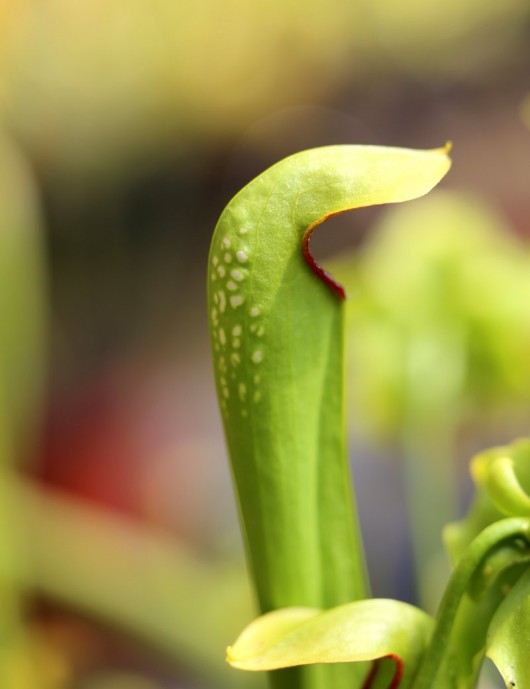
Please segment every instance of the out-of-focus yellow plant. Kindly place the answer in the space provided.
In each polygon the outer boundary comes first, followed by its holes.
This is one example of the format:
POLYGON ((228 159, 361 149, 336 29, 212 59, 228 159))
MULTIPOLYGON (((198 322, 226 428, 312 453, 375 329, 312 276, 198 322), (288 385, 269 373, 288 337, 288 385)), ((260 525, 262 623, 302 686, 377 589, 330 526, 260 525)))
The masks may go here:
POLYGON ((302 10, 297 2, 249 3, 238 0, 189 2, 125 0, 94 0, 79 4, 64 0, 20 1, 19 11, 5 12, 11 38, 4 60, 4 77, 7 85, 6 106, 13 123, 45 162, 79 170, 105 171, 109 165, 124 171, 137 156, 159 151, 170 142, 178 150, 199 139, 238 132, 247 119, 271 107, 321 94, 336 83, 345 67, 351 14, 347 5, 335 0, 324 9, 317 0, 309 0, 302 10))
POLYGON ((352 297, 348 303, 351 330, 352 399, 357 429, 374 437, 397 438, 410 423, 428 428, 444 412, 460 421, 506 420, 530 404, 530 317, 528 313, 530 298, 530 258, 526 246, 511 233, 492 207, 477 199, 452 192, 436 192, 426 199, 389 211, 363 250, 339 269, 341 279, 349 286, 352 297))
POLYGON ((0 407, 3 420, 2 425, 9 437, 8 443, 13 445, 13 454, 18 458, 23 455, 34 427, 41 400, 46 354, 46 324, 47 320, 46 283, 44 267, 44 241, 35 183, 23 159, 6 137, 0 133, 0 312, 2 316, 2 326, 0 330, 0 407))
POLYGON ((346 286, 351 298, 348 302, 352 423, 357 432, 379 442, 385 438, 398 446, 404 459, 411 525, 415 542, 417 564, 421 563, 427 573, 418 586, 426 605, 433 604, 447 568, 439 560, 438 536, 444 523, 455 518, 457 486, 455 477, 458 437, 464 429, 498 429, 517 433, 517 422, 530 406, 530 258, 526 247, 510 231, 492 208, 480 200, 450 192, 436 192, 426 199, 388 211, 362 251, 332 270, 346 286))
POLYGON ((429 80, 447 76, 472 79, 525 45, 524 20, 530 11, 524 0, 430 3, 408 0, 397 5, 389 0, 365 0, 351 4, 336 0, 281 1, 208 0, 175 2, 171 0, 89 0, 80 4, 62 0, 5 0, 0 3, 0 74, 4 112, 45 166, 61 170, 67 182, 71 172, 110 177, 128 175, 138 161, 160 156, 167 150, 182 151, 241 131, 251 121, 281 107, 324 98, 345 83, 401 71, 429 80))
POLYGON ((35 416, 41 391, 44 357, 44 318, 42 228, 40 222, 33 178, 16 148, 12 146, 4 133, 0 131, 0 312, 2 320, 0 331, 0 610, 0 686, 31 689, 37 685, 32 648, 23 621, 23 597, 20 585, 21 574, 25 566, 24 555, 20 537, 19 506, 10 489, 9 474, 24 452, 35 425, 35 416))
POLYGON ((457 0, 449 0, 443 3, 410 0, 397 4, 391 0, 366 2, 369 14, 368 25, 372 30, 373 45, 378 46, 381 56, 390 57, 394 66, 416 76, 432 79, 447 77, 467 80, 495 63, 502 62, 518 46, 524 46, 526 40, 524 26, 520 19, 528 13, 528 4, 523 0, 511 0, 501 3, 490 0, 470 0, 464 3, 457 0))

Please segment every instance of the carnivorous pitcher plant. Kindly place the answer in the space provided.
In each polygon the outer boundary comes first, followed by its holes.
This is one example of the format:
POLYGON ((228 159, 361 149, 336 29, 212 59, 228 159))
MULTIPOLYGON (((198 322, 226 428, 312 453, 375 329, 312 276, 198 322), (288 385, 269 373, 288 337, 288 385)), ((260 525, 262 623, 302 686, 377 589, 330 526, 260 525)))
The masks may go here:
POLYGON ((530 470, 530 443, 522 442, 484 455, 473 465, 479 493, 467 519, 448 528, 447 540, 455 565, 435 620, 418 608, 396 600, 371 599, 346 452, 344 409, 344 289, 314 259, 309 248, 312 232, 329 217, 360 207, 407 201, 427 193, 450 169, 449 147, 428 151, 349 145, 314 149, 288 157, 260 175, 231 200, 219 219, 213 238, 208 266, 209 316, 216 384, 238 500, 248 562, 261 614, 228 650, 228 660, 235 668, 269 672, 271 686, 277 689, 397 689, 462 689, 474 687, 485 654, 495 662, 508 686, 530 687, 529 647, 518 630, 530 638, 530 470))

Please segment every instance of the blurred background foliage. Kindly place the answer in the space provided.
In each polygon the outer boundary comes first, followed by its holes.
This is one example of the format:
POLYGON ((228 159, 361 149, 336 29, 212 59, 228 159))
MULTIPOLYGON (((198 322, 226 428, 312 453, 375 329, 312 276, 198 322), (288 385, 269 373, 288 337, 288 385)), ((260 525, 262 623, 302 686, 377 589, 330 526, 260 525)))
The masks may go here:
POLYGON ((494 208, 484 201, 457 191, 434 191, 418 202, 391 209, 373 229, 369 242, 350 257, 343 256, 333 271, 342 281, 352 296, 348 303, 348 338, 351 386, 352 429, 373 444, 396 445, 403 460, 408 509, 419 578, 417 584, 424 603, 434 611, 448 573, 440 560, 439 532, 456 515, 458 479, 456 461, 463 435, 484 439, 484 429, 513 434, 525 433, 530 399, 530 255, 523 241, 512 234, 494 208))
POLYGON ((9 689, 159 689, 251 686, 259 680, 224 667, 223 648, 252 615, 210 369, 206 332, 204 275, 208 245, 216 218, 233 193, 277 158, 307 147, 346 142, 431 148, 454 140, 454 166, 442 192, 400 208, 365 210, 331 220, 312 242, 322 260, 338 252, 334 270, 348 287, 351 449, 374 593, 434 604, 444 572, 437 534, 443 520, 456 518, 470 498, 466 464, 473 451, 527 432, 530 361, 528 250, 530 195, 529 70, 530 8, 526 0, 349 1, 167 0, 0 0, 0 598, 2 603, 0 685, 9 689), (412 548, 426 575, 417 579, 407 564, 412 548))

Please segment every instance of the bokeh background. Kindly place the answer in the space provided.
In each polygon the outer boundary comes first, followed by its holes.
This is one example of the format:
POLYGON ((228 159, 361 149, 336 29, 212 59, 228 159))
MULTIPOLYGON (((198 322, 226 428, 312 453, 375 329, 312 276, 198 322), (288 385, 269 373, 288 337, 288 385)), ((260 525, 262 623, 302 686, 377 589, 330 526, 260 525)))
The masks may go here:
POLYGON ((374 593, 434 605, 447 570, 439 537, 442 524, 459 516, 469 500, 468 460, 475 450, 527 433, 530 403, 530 87, 530 9, 527 0, 446 0, 442 2, 375 0, 194 0, 0 0, 0 598, 2 603, 0 685, 9 689, 213 689, 261 686, 261 680, 224 667, 224 648, 253 614, 210 367, 205 302, 205 269, 210 238, 218 215, 237 189, 279 158, 307 147, 347 143, 433 148, 453 141, 453 168, 439 192, 403 207, 365 210, 334 219, 314 237, 315 254, 345 282, 349 295, 349 426, 351 454, 374 593))

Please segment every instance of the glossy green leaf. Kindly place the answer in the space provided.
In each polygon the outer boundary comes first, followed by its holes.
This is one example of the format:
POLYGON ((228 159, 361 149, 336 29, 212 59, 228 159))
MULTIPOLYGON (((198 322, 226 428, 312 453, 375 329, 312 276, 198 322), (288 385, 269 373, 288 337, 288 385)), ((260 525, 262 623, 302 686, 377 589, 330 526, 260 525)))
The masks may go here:
POLYGON ((484 453, 475 458, 472 465, 472 474, 475 481, 488 495, 498 511, 505 516, 530 516, 530 439, 520 439, 507 446, 495 448, 484 453))
POLYGON ((394 677, 402 689, 410 686, 420 659, 427 645, 433 626, 433 619, 415 607, 393 600, 375 599, 355 602, 326 611, 304 608, 290 608, 272 612, 260 617, 250 625, 227 652, 228 661, 235 667, 251 671, 272 670, 299 665, 327 663, 343 663, 365 661, 391 657, 395 662, 394 677))
POLYGON ((495 662, 511 670, 517 661, 523 673, 525 664, 521 641, 515 641, 514 621, 507 630, 502 611, 507 607, 511 613, 516 608, 515 621, 526 613, 527 606, 521 594, 509 607, 512 587, 530 560, 530 524, 528 520, 512 518, 500 521, 484 530, 471 544, 452 576, 438 614, 436 624, 424 613, 403 603, 383 600, 361 601, 323 612, 311 609, 287 609, 267 614, 251 624, 228 651, 228 661, 236 667, 247 670, 272 670, 301 664, 357 662, 380 658, 393 658, 397 665, 387 684, 379 684, 378 673, 370 676, 370 686, 412 686, 416 689, 474 688, 486 649, 495 662), (495 615, 494 622, 486 644, 486 636, 491 619, 495 615), (504 638, 510 634, 514 636, 508 644, 504 638), (518 642, 515 656, 510 652, 518 642))
POLYGON ((480 666, 486 650, 486 637, 490 621, 509 590, 530 562, 530 520, 521 518, 502 519, 485 529, 470 544, 456 566, 444 594, 437 616, 436 625, 428 648, 422 660, 413 689, 451 689, 455 687, 470 689, 475 686, 480 666))
POLYGON ((469 544, 486 526, 505 517, 530 516, 530 439, 519 439, 509 445, 493 448, 479 454, 472 460, 471 473, 476 488, 474 500, 465 518, 446 527, 444 534, 444 539, 454 561, 458 560, 465 552, 469 544))
POLYGON ((530 683, 530 569, 519 580, 512 589, 508 591, 505 600, 499 607, 492 621, 488 632, 487 645, 487 656, 494 662, 502 676, 508 688, 529 689, 530 683))
POLYGON ((354 526, 344 438, 343 383, 343 306, 337 294, 309 268, 303 253, 304 239, 327 217, 356 207, 402 201, 424 194, 438 182, 450 166, 446 150, 424 151, 353 146, 338 146, 306 151, 281 161, 254 180, 230 202, 220 218, 212 242, 209 264, 209 311, 216 382, 245 532, 249 559, 262 611, 289 605, 331 606, 365 596, 366 588, 358 529, 354 526))
MULTIPOLYGON (((262 612, 289 606, 331 607, 365 597, 367 590, 364 562, 347 463, 344 422, 343 317, 342 288, 311 259, 308 242, 312 231, 329 216, 362 206, 402 201, 427 193, 443 176, 450 166, 446 149, 423 151, 352 146, 335 146, 306 151, 281 161, 251 182, 229 203, 218 222, 212 242, 208 267, 209 315, 216 383, 243 525, 248 559, 262 612)), ((356 673, 331 670, 334 688, 351 687, 356 673)), ((278 677, 277 686, 295 687, 298 681, 294 676, 278 677)), ((314 687, 327 684, 313 675, 314 687)))
MULTIPOLYGON (((479 606, 476 600, 469 604, 461 617, 462 623, 467 629, 459 637, 458 651, 462 656, 465 652, 466 639, 473 639, 475 652, 485 653, 497 666, 508 687, 528 687, 528 661, 530 645, 530 591, 529 558, 522 541, 515 542, 513 547, 499 548, 478 573, 471 589, 476 599, 480 599, 482 589, 488 589, 479 606)), ((472 475, 476 485, 476 496, 468 514, 464 520, 448 527, 445 533, 446 541, 454 558, 463 559, 470 548, 469 541, 489 523, 486 532, 518 520, 503 517, 528 516, 530 496, 530 440, 520 439, 507 446, 495 448, 479 454, 472 462, 472 475)))

